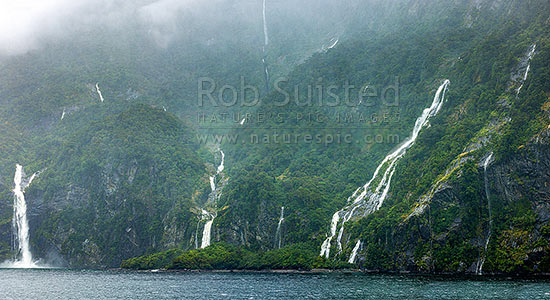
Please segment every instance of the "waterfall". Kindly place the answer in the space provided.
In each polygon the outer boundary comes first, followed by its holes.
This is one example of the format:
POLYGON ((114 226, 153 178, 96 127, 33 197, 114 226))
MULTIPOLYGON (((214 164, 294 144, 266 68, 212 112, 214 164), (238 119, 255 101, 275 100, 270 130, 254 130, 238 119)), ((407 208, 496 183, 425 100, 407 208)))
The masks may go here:
POLYGON ((33 174, 28 180, 25 180, 25 174, 22 166, 17 163, 14 179, 15 186, 13 190, 14 196, 14 204, 13 209, 14 209, 12 225, 15 239, 14 244, 14 248, 17 249, 16 260, 7 264, 8 267, 15 268, 36 268, 37 266, 33 260, 29 242, 29 227, 27 215, 27 206, 24 194, 25 189, 31 184, 33 180, 38 174, 38 173, 33 174))
POLYGON ((203 231, 202 239, 201 244, 201 248, 205 248, 209 246, 210 245, 211 237, 211 230, 213 222, 215 218, 215 215, 210 214, 209 212, 203 209, 202 211, 203 219, 208 219, 208 220, 205 224, 203 231))
POLYGON ((211 190, 213 192, 215 192, 216 187, 215 180, 215 176, 211 176, 209 177, 211 190))
POLYGON ((62 112, 62 114, 60 119, 63 120, 66 114, 65 107, 62 112))
POLYGON ((210 246, 211 234, 211 229, 214 219, 213 217, 211 220, 207 221, 204 227, 201 245, 201 248, 205 248, 209 246, 210 246))
POLYGON ((352 251, 352 253, 349 258, 348 263, 353 264, 354 264, 356 259, 357 253, 360 248, 361 244, 361 242, 362 241, 358 240, 355 246, 352 251))
POLYGON ((334 42, 326 49, 331 49, 333 48, 338 44, 339 40, 340 39, 331 39, 333 40, 330 40, 334 42))
POLYGON ((285 206, 281 207, 281 211, 275 236, 275 246, 273 247, 278 247, 280 250, 282 241, 281 230, 281 226, 284 220, 284 207, 285 206))
POLYGON ((524 84, 528 77, 530 71, 531 61, 534 56, 536 49, 536 44, 533 44, 530 49, 526 59, 527 61, 527 66, 524 75, 522 79, 521 85, 519 87, 516 91, 516 97, 518 97, 520 93, 522 88, 523 88, 524 84))
POLYGON ((243 118, 240 122, 239 124, 242 125, 244 125, 246 121, 246 118, 243 118))
POLYGON ((442 107, 450 81, 446 79, 438 89, 430 107, 424 109, 421 115, 416 121, 411 135, 406 141, 384 158, 375 171, 372 177, 364 186, 357 189, 348 200, 349 205, 334 214, 331 223, 331 231, 329 235, 322 245, 320 255, 329 258, 331 243, 336 234, 336 231, 340 218, 342 221, 337 239, 338 250, 342 251, 342 247, 341 240, 343 236, 345 223, 353 217, 357 210, 362 210, 364 216, 379 210, 388 194, 393 176, 398 162, 414 144, 422 129, 428 125, 430 118, 436 115, 442 107), (372 185, 377 182, 376 186, 372 185))
MULTIPOLYGON (((202 220, 207 220, 204 226, 200 248, 204 248, 209 246, 211 242, 211 233, 213 222, 216 217, 216 213, 212 214, 202 208, 202 220)), ((217 198, 222 194, 218 193, 216 185, 216 176, 220 174, 224 169, 225 155, 223 151, 219 149, 221 156, 221 161, 219 165, 216 170, 216 175, 215 175, 209 177, 210 182, 211 192, 207 204, 212 204, 215 206, 217 198)), ((196 239, 196 248, 198 248, 198 241, 197 239, 198 233, 195 235, 196 239)), ((223 179, 223 173, 222 176, 223 179)), ((197 228, 198 231, 198 225, 197 228)))
POLYGON ((264 46, 267 46, 269 43, 268 31, 266 19, 266 0, 263 0, 263 21, 264 39, 264 46))
POLYGON ((224 163, 225 155, 223 151, 221 150, 220 149, 221 157, 221 162, 217 169, 217 173, 219 174, 219 173, 223 172, 224 168, 224 163))
POLYGON ((100 99, 101 102, 104 102, 104 99, 98 85, 98 83, 96 83, 96 90, 100 99))
POLYGON ((478 263, 478 267, 476 273, 478 275, 482 275, 482 268, 487 256, 487 251, 490 240, 492 233, 492 226, 493 222, 492 217, 492 207, 490 198, 490 194, 488 182, 487 169, 493 157, 493 153, 490 154, 485 160, 483 164, 484 172, 485 195, 487 200, 488 212, 489 218, 489 222, 487 235, 484 246, 484 252, 483 257, 479 259, 478 263))
POLYGON ((340 210, 333 215, 331 222, 330 233, 331 234, 323 243, 321 247, 321 251, 320 256, 326 256, 326 258, 328 258, 330 253, 331 242, 333 238, 336 234, 337 227, 340 217, 339 219, 340 210))

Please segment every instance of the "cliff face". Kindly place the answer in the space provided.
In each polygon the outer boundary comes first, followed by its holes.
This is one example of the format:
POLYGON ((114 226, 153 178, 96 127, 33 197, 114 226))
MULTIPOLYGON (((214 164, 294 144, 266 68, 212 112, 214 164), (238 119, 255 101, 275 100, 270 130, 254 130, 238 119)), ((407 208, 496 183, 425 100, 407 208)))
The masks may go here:
MULTIPOLYGON (((13 200, 11 204, 7 201, 0 201, 0 261, 6 260, 12 257, 13 255, 11 251, 12 247, 12 226, 13 208, 12 210, 13 200)), ((9 199, 13 196, 8 186, 4 182, 0 182, 0 190, 2 194, 2 199, 9 199)))
POLYGON ((142 105, 137 105, 124 112, 105 119, 81 130, 59 151, 25 192, 28 211, 32 253, 47 263, 61 265, 99 267, 118 266, 122 259, 143 254, 147 252, 177 247, 186 249, 194 247, 196 221, 201 215, 193 209, 206 201, 208 194, 207 166, 198 155, 199 147, 188 140, 192 132, 175 117, 161 110, 142 105))
MULTIPOLYGON (((481 274, 486 273, 548 273, 550 269, 550 216, 550 196, 549 179, 550 150, 549 137, 550 133, 548 88, 545 82, 549 79, 548 58, 545 40, 539 44, 530 46, 526 52, 514 62, 508 80, 491 108, 492 112, 488 121, 449 164, 436 171, 439 175, 428 189, 409 206, 407 196, 394 200, 392 209, 398 209, 400 203, 405 207, 403 215, 397 218, 393 227, 387 228, 386 240, 370 239, 362 245, 360 263, 363 267, 372 269, 481 274), (377 252, 386 253, 384 258, 370 256, 377 252)), ((461 119, 465 121, 472 112, 466 105, 461 105, 448 117, 449 125, 461 119)), ((383 213, 358 222, 371 225, 376 218, 387 219, 388 210, 383 213)), ((441 153, 434 149, 429 157, 435 157, 441 153)))
MULTIPOLYGON (((443 78, 452 80, 448 95, 440 113, 423 129, 418 141, 398 164, 388 198, 379 211, 348 221, 342 232, 343 249, 331 252, 330 260, 348 261, 356 244, 359 266, 370 269, 430 272, 548 272, 550 227, 549 128, 541 129, 540 124, 548 125, 548 25, 546 1, 503 1, 499 0, 439 1, 402 0, 398 1, 371 1, 375 8, 365 8, 364 1, 350 1, 358 10, 341 13, 355 20, 368 19, 367 25, 340 23, 328 36, 314 39, 322 42, 321 50, 288 76, 295 85, 341 84, 350 80, 357 86, 394 84, 395 75, 401 77, 402 108, 356 107, 351 112, 367 115, 389 111, 400 115, 399 124, 342 124, 325 122, 318 129, 303 123, 290 123, 291 132, 333 134, 331 127, 349 131, 359 143, 330 145, 308 144, 223 145, 232 163, 225 174, 217 175, 217 193, 211 193, 208 181, 213 173, 210 154, 187 138, 194 133, 175 116, 144 104, 129 108, 127 102, 106 103, 101 107, 64 103, 50 107, 39 116, 34 116, 36 98, 25 99, 34 106, 22 106, 13 111, 34 120, 27 131, 45 135, 48 142, 31 140, 30 169, 43 171, 26 192, 33 254, 50 262, 74 266, 106 267, 118 265, 122 259, 171 248, 192 249, 199 247, 205 220, 202 208, 216 216, 212 226, 212 242, 223 241, 261 251, 299 243, 316 253, 330 230, 331 216, 346 205, 346 199, 370 178, 382 158, 397 145, 386 143, 375 145, 364 142, 366 136, 399 134, 404 140, 443 78), (535 43, 539 61, 531 67, 530 51, 535 43), (78 122, 58 125, 61 112, 66 119, 78 122), (336 48, 328 50, 335 38, 343 38, 336 48), (279 219, 282 206, 285 210, 284 220, 279 219), (384 33, 404 33, 392 38, 384 33), (526 80, 530 67, 535 73, 526 80), (363 34, 379 30, 378 35, 363 34)), ((0 172, 0 260, 13 256, 11 237, 13 157, 0 158, 0 166, 11 165, 0 172)), ((278 57, 279 73, 284 73, 317 49, 307 38, 298 51, 274 41, 266 56, 278 57)), ((145 74, 139 81, 140 90, 118 95, 117 100, 132 101, 146 96, 159 103, 178 105, 172 89, 178 90, 179 83, 156 96, 156 88, 174 79, 161 78, 159 82, 141 87, 145 74)), ((318 113, 317 108, 291 106, 275 107, 270 103, 279 100, 272 92, 258 109, 262 113, 318 113)), ((290 125, 273 122, 263 128, 247 123, 234 130, 239 133, 270 134, 290 125)), ((89 102, 98 102, 94 84, 89 84, 83 93, 73 93, 89 102)), ((233 67, 222 68, 220 78, 240 69, 245 59, 238 58, 233 67)), ((324 107, 324 113, 347 112, 348 107, 324 107)), ((262 83, 262 67, 248 73, 262 83)), ((176 65, 165 77, 179 76, 180 66, 176 65)), ((195 84, 189 89, 174 94, 194 95, 195 84)), ((193 111, 188 104, 179 109, 186 115, 193 111)), ((246 58, 259 64, 260 58, 255 54, 246 58)), ((217 69, 217 60, 211 59, 208 68, 217 69)), ((185 56, 180 59, 192 61, 197 57, 185 56)), ((68 80, 63 86, 79 86, 68 80)), ((287 38, 286 43, 295 45, 295 39, 287 38)), ((176 48, 170 55, 180 57, 176 48)))
MULTIPOLYGON (((450 79, 451 83, 442 111, 423 131, 417 142, 399 163, 386 201, 378 212, 355 217, 347 221, 342 234, 343 249, 330 252, 330 260, 349 261, 353 247, 357 244, 361 267, 370 269, 436 272, 535 272, 546 268, 543 257, 547 257, 547 250, 541 251, 540 244, 546 244, 549 238, 541 234, 546 226, 544 197, 546 174, 529 170, 538 166, 529 163, 528 157, 546 149, 529 141, 542 124, 548 124, 548 119, 541 119, 541 106, 548 98, 547 40, 545 36, 546 16, 538 15, 549 7, 541 1, 449 1, 434 2, 408 1, 412 6, 406 14, 417 16, 396 26, 417 22, 421 24, 411 30, 433 25, 434 37, 424 42, 430 45, 427 57, 404 54, 394 50, 412 47, 419 53, 424 51, 421 45, 402 43, 393 44, 387 39, 380 44, 395 46, 381 59, 375 55, 386 50, 379 44, 373 51, 367 46, 359 47, 367 55, 357 58, 349 55, 357 45, 347 45, 345 59, 336 49, 327 54, 327 60, 345 66, 346 75, 361 74, 367 82, 371 71, 381 78, 391 72, 414 82, 415 89, 430 92, 414 94, 405 87, 401 89, 404 105, 415 103, 414 108, 406 107, 403 114, 404 122, 412 126, 418 116, 413 110, 425 106, 416 99, 428 99, 443 79, 450 79), (394 57, 427 66, 435 65, 434 70, 401 68, 399 64, 392 65, 394 57), (538 261, 522 261, 518 258, 534 251, 538 261), (520 185, 521 177, 533 176, 531 187, 520 185), (530 65, 534 43, 538 43, 537 62, 530 65), (429 14, 425 7, 435 8, 434 19, 426 19, 429 14), (378 60, 385 63, 371 65, 365 62, 378 60), (438 74, 435 78, 426 79, 425 74, 438 74), (515 251, 511 245, 517 245, 523 250, 515 251)), ((391 150, 348 145, 335 151, 312 147, 305 150, 297 147, 269 145, 249 152, 250 160, 240 161, 245 171, 254 170, 238 180, 231 180, 223 200, 225 207, 217 224, 218 240, 270 250, 278 222, 277 213, 281 206, 289 207, 284 233, 287 243, 310 242, 319 246, 331 233, 331 216, 346 205, 346 199, 372 176, 377 163, 391 150), (265 172, 260 180, 256 174, 265 172), (331 158, 324 161, 319 156, 331 158), (262 186, 261 193, 255 186, 262 186)), ((339 75, 335 70, 323 68, 328 61, 315 57, 295 72, 303 78, 313 78, 317 73, 333 79, 339 75)), ((331 242, 334 250, 337 246, 338 231, 331 242)), ((357 136, 371 133, 365 127, 357 136)), ((400 130, 404 138, 410 131, 400 130)), ((378 3, 389 6, 396 2, 378 3)))
POLYGON ((413 214, 392 232, 389 243, 378 245, 388 250, 397 249, 395 258, 396 264, 389 269, 420 272, 503 273, 534 273, 550 271, 549 257, 550 253, 550 189, 548 183, 550 179, 550 146, 548 138, 550 130, 546 129, 533 139, 515 155, 505 161, 497 161, 487 167, 485 176, 484 162, 467 164, 455 180, 440 185, 427 201, 427 205, 419 213, 413 214))

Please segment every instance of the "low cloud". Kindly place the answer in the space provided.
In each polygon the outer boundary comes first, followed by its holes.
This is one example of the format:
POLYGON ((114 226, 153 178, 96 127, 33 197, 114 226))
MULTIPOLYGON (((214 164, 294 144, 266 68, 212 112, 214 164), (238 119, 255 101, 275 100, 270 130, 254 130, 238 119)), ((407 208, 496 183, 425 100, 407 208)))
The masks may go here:
MULTIPOLYGON (((77 36, 80 32, 114 30, 125 34, 127 30, 140 30, 147 35, 160 47, 165 48, 177 38, 197 38, 207 40, 230 38, 236 41, 242 41, 246 38, 262 37, 262 0, 76 0, 7 0, 0 4, 0 56, 19 55, 39 48, 46 43, 66 42, 70 38, 77 36)), ((345 3, 360 0, 302 0, 297 2, 293 0, 267 0, 269 26, 277 33, 292 36, 295 30, 288 30, 288 27, 304 26, 303 31, 310 31, 308 24, 316 29, 318 24, 324 22, 330 25, 329 31, 333 31, 336 23, 342 22, 347 19, 337 12, 347 11, 345 3)), ((298 34, 295 38, 303 38, 298 34)))
POLYGON ((104 28, 116 28, 122 26, 130 20, 143 23, 160 46, 165 46, 169 43, 176 31, 177 15, 187 8, 191 8, 198 5, 198 0, 141 0, 136 1, 125 0, 18 0, 0 4, 0 55, 19 55, 38 48, 44 43, 58 40, 84 29, 97 27, 104 28))

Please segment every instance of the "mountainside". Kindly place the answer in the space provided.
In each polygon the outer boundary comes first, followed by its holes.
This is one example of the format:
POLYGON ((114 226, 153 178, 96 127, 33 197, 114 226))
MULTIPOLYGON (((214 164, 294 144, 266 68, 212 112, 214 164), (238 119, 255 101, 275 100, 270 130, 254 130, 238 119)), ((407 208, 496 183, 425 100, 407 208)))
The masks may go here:
POLYGON ((194 215, 190 209, 205 202, 208 194, 207 164, 199 155, 199 146, 191 141, 192 131, 172 115, 161 110, 142 105, 131 107, 128 111, 109 117, 78 132, 52 157, 48 167, 40 172, 37 179, 26 191, 28 202, 34 254, 40 257, 64 257, 69 265, 106 266, 117 264, 121 258, 140 254, 149 249, 161 249, 165 247, 175 247, 188 243, 195 231, 194 215), (171 231, 178 234, 164 234, 171 231))
MULTIPOLYGON (((258 110, 286 114, 288 122, 253 125, 251 131, 259 136, 288 135, 290 140, 300 133, 352 135, 353 144, 315 144, 275 142, 248 146, 245 157, 240 146, 230 154, 242 165, 229 171, 232 178, 221 200, 225 208, 214 224, 220 241, 227 241, 258 249, 268 250, 278 246, 279 208, 284 207, 285 214, 282 233, 283 245, 306 241, 317 250, 325 238, 335 251, 321 253, 331 259, 356 262, 368 269, 440 272, 548 272, 548 236, 544 234, 547 225, 546 174, 518 169, 516 165, 530 165, 538 170, 545 163, 539 149, 545 147, 542 139, 535 146, 531 140, 546 133, 548 104, 546 42, 548 18, 543 14, 526 23, 523 15, 509 14, 499 20, 500 27, 490 27, 488 32, 475 32, 485 27, 485 23, 471 30, 460 17, 442 22, 433 30, 424 30, 421 37, 411 33, 403 38, 348 42, 321 57, 314 57, 290 75, 288 87, 314 85, 322 80, 322 84, 341 86, 346 79, 356 86, 392 84, 390 75, 399 76, 400 90, 399 123, 391 123, 394 108, 375 105, 355 107, 316 105, 321 96, 315 90, 312 97, 302 95, 300 100, 315 99, 312 106, 300 107, 292 97, 289 105, 279 108, 268 103, 281 101, 282 94, 274 93, 266 98, 267 104, 258 110), (443 79, 449 79, 451 83, 440 113, 429 121, 430 126, 422 130, 414 146, 398 161, 395 170, 372 180, 382 180, 383 197, 368 189, 368 202, 351 205, 345 216, 337 211, 355 200, 354 190, 368 181, 381 159, 397 145, 388 142, 364 144, 365 137, 394 133, 406 139, 415 120, 443 79), (333 113, 391 114, 388 122, 366 124, 327 121, 320 124, 296 121, 299 116, 316 115, 320 112, 328 117, 333 113), (528 178, 542 183, 520 188, 528 178), (490 172, 499 166, 507 170, 496 176, 490 172), (536 162, 524 161, 536 152, 536 162), (373 201, 379 201, 375 210, 363 209, 373 205, 373 201), (514 248, 521 242, 520 251, 514 248)), ((516 3, 518 10, 538 7, 533 3, 516 3)), ((381 165, 382 175, 389 165, 381 165)))
POLYGON ((195 18, 208 9, 200 5, 181 12, 164 28, 150 9, 152 24, 143 25, 138 18, 115 30, 99 26, 23 54, 1 57, 0 94, 0 214, 0 260, 19 256, 13 232, 15 164, 23 165, 28 186, 22 188, 27 202, 31 252, 44 262, 77 267, 112 267, 147 268, 333 268, 357 266, 369 270, 450 273, 550 273, 550 144, 550 2, 542 0, 395 1, 344 1, 301 4, 291 11, 286 1, 245 3, 223 0, 208 13, 213 23, 195 18), (223 105, 232 99, 233 86, 239 98, 235 105, 223 105))

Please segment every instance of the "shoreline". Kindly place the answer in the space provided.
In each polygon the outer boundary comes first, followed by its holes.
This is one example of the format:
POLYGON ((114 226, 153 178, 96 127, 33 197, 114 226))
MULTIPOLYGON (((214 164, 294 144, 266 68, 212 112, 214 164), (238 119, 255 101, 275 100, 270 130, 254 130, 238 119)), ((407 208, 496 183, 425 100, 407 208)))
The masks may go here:
POLYGON ((263 273, 286 274, 322 274, 331 273, 346 274, 350 274, 367 273, 363 270, 357 269, 341 269, 337 270, 329 269, 314 269, 308 270, 286 269, 271 269, 259 270, 237 269, 152 269, 140 270, 134 269, 115 268, 111 269, 104 269, 107 271, 124 271, 142 273, 263 273))
POLYGON ((104 271, 130 272, 143 273, 237 273, 292 274, 302 274, 306 275, 323 274, 353 274, 376 275, 401 276, 435 277, 446 278, 481 279, 546 279, 550 280, 550 273, 516 274, 493 273, 480 275, 461 273, 428 273, 405 271, 395 271, 393 272, 387 271, 356 269, 319 269, 303 270, 281 269, 250 270, 228 269, 211 270, 205 269, 200 270, 174 269, 152 269, 142 270, 118 268, 111 268, 104 271))

